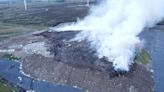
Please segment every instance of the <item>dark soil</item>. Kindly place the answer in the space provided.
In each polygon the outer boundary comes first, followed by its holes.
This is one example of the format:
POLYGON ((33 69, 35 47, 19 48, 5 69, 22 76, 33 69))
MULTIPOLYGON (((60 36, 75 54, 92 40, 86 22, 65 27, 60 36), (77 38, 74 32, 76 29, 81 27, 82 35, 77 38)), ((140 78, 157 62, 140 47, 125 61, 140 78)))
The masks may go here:
MULTIPOLYGON (((89 42, 85 40, 80 42, 74 41, 69 41, 72 39, 76 36, 76 34, 80 32, 81 31, 67 31, 65 32, 44 32, 40 34, 39 34, 48 39, 47 43, 48 49, 54 56, 54 60, 60 62, 70 65, 74 67, 81 68, 89 68, 93 70, 97 70, 105 72, 108 72, 111 77, 113 77, 119 75, 126 74, 126 72, 124 71, 115 71, 113 67, 111 62, 107 61, 105 57, 100 59, 96 56, 96 51, 90 48, 89 46, 90 46, 89 42)), ((127 73, 130 73, 133 72, 135 68, 134 69, 134 65, 131 69, 131 71, 127 73)))

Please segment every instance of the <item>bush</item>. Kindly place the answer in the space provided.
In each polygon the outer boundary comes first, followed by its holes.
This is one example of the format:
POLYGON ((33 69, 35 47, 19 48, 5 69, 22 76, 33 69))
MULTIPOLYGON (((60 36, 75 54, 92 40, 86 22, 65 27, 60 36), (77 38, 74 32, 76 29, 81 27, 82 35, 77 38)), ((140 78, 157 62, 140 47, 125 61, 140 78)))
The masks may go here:
POLYGON ((6 53, 6 54, 3 55, 3 58, 9 60, 13 61, 14 60, 19 60, 21 59, 11 54, 6 53))

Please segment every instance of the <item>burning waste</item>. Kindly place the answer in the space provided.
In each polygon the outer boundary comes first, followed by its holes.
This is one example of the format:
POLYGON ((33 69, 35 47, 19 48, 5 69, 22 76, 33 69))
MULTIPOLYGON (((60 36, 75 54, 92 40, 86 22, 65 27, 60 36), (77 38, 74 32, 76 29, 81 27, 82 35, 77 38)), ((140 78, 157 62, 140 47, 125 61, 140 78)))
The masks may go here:
POLYGON ((99 5, 95 6, 93 6, 90 10, 90 14, 83 19, 79 20, 78 22, 72 23, 66 23, 57 27, 53 28, 57 31, 70 31, 84 30, 79 32, 75 35, 77 36, 71 40, 74 41, 80 42, 84 40, 86 40, 90 42, 90 48, 95 50, 96 52, 97 57, 100 58, 106 57, 108 62, 112 62, 113 68, 117 71, 119 70, 124 71, 129 71, 130 67, 134 62, 135 54, 137 47, 138 44, 142 44, 142 42, 138 36, 145 28, 149 28, 154 26, 154 25, 162 20, 164 16, 164 0, 103 0, 99 5))

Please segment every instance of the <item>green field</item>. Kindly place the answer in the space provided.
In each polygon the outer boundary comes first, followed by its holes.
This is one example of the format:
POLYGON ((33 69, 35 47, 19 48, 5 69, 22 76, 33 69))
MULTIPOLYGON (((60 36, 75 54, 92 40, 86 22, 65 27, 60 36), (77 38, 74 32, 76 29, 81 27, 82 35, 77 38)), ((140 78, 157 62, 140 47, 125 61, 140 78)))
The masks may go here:
POLYGON ((87 14, 88 7, 84 6, 79 6, 77 7, 76 4, 70 4, 59 2, 61 3, 53 2, 43 2, 31 3, 27 3, 28 7, 28 9, 26 10, 24 10, 23 3, 21 2, 17 3, 9 4, 0 4, 0 40, 2 40, 11 36, 24 32, 34 31, 38 30, 45 29, 48 27, 53 26, 59 23, 66 22, 70 22, 75 21, 78 19, 76 18, 81 18, 87 14), (76 6, 76 8, 71 6, 76 6))
POLYGON ((6 38, 20 34, 20 33, 27 32, 40 30, 46 28, 45 26, 37 26, 27 25, 27 26, 15 24, 4 23, 0 22, 0 40, 2 40, 6 38))
MULTIPOLYGON (((43 24, 42 18, 33 14, 35 14, 35 10, 34 12, 29 11, 25 11, 22 5, 22 3, 16 3, 14 4, 0 4, 0 40, 4 40, 6 38, 17 35, 18 34, 25 32, 37 31, 38 30, 44 29, 48 27, 48 25, 43 24)), ((53 3, 36 3, 34 4, 30 3, 29 2, 28 7, 33 9, 33 8, 36 9, 43 6, 50 5, 53 3)))

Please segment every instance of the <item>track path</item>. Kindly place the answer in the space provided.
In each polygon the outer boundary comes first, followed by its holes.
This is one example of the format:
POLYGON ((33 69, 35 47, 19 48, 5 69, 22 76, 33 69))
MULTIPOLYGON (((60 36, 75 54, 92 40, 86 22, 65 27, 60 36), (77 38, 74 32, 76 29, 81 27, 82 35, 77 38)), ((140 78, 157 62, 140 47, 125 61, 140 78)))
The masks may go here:
POLYGON ((155 88, 156 92, 163 92, 164 90, 164 31, 163 33, 161 29, 160 31, 157 31, 155 35, 154 43, 152 43, 153 45, 151 53, 152 53, 153 66, 154 72, 155 88))

